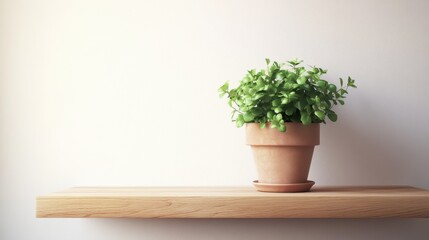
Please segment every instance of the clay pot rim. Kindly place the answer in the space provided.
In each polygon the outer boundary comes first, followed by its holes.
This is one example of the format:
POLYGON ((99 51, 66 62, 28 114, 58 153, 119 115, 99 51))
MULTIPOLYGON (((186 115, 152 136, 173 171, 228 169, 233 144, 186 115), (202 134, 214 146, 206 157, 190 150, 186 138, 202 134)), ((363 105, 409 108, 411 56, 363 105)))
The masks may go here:
POLYGON ((246 145, 255 146, 315 146, 320 144, 320 123, 313 123, 309 125, 305 125, 301 123, 293 123, 285 123, 286 128, 286 132, 280 132, 278 129, 272 128, 268 125, 268 126, 264 128, 260 128, 259 123, 248 123, 246 126, 246 145))

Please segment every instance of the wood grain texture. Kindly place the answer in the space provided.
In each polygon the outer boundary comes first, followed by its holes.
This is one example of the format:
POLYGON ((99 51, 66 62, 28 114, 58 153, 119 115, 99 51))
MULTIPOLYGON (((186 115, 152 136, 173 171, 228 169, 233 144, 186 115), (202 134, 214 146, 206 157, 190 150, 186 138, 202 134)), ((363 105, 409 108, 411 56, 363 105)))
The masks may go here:
POLYGON ((429 217, 429 191, 406 186, 368 186, 364 187, 315 187, 311 192, 299 193, 266 193, 258 192, 251 187, 78 187, 59 192, 37 197, 37 217, 44 218, 168 218, 397 218, 425 218, 429 217))

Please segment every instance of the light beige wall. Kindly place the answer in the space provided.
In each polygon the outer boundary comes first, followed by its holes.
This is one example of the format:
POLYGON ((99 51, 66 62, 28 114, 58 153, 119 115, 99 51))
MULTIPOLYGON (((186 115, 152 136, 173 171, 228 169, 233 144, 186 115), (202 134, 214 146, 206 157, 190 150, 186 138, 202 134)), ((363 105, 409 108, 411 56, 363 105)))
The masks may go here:
POLYGON ((116 239, 404 239, 411 234, 417 240, 429 234, 429 220, 119 220, 97 219, 34 219, 35 195, 78 185, 248 185, 256 176, 249 150, 243 143, 243 129, 237 130, 229 120, 229 111, 225 100, 218 100, 217 89, 226 79, 236 84, 248 68, 263 67, 265 56, 282 61, 297 57, 329 69, 329 79, 350 75, 357 79, 358 89, 351 92, 345 107, 339 110, 339 123, 322 126, 322 145, 316 149, 310 178, 321 184, 405 184, 429 188, 428 136, 429 102, 427 93, 429 86, 429 1, 374 1, 370 0, 338 1, 226 1, 130 1, 81 0, 77 1, 49 0, 0 0, 0 240, 55 239, 103 240, 116 239))

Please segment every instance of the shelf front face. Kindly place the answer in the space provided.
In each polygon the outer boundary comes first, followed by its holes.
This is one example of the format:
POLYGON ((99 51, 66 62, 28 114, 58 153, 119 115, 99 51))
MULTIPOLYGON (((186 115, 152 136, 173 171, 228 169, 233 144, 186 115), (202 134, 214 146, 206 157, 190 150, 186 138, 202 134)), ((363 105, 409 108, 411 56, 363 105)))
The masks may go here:
POLYGON ((258 192, 251 187, 79 187, 37 197, 37 217, 42 218, 179 218, 398 218, 425 218, 429 217, 429 191, 406 186, 368 186, 364 187, 315 187, 311 192, 297 193, 268 193, 258 192))

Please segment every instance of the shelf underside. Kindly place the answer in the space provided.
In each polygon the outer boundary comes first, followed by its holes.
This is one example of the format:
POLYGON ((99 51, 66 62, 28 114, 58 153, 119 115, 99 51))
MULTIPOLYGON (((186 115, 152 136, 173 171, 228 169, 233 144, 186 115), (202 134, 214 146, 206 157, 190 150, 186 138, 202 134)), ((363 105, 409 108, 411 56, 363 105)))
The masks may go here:
POLYGON ((406 218, 429 217, 429 191, 407 186, 356 186, 352 187, 314 187, 311 192, 299 193, 268 193, 258 192, 251 187, 78 187, 59 192, 37 197, 37 217, 44 218, 186 218, 386 218, 399 217, 406 218))

